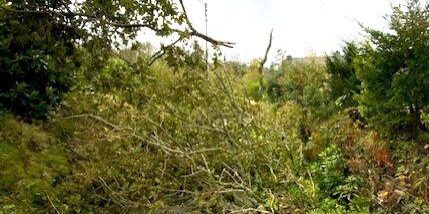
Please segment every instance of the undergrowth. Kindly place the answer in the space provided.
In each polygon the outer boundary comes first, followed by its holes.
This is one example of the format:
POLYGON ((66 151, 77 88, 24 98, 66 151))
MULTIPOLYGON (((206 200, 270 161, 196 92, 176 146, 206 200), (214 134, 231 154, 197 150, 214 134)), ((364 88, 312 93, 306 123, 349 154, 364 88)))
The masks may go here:
POLYGON ((327 96, 329 90, 324 83, 327 77, 323 64, 314 60, 280 67, 275 77, 265 84, 276 85, 275 97, 256 88, 258 77, 250 66, 240 75, 224 66, 206 75, 196 70, 173 70, 160 61, 143 75, 133 71, 121 60, 114 58, 99 72, 93 75, 84 67, 75 75, 81 84, 65 96, 60 108, 51 114, 48 121, 29 125, 6 113, 1 116, 0 124, 0 213, 376 213, 428 213, 428 138, 424 135, 415 140, 403 139, 386 139, 350 115, 351 109, 339 109, 327 96))

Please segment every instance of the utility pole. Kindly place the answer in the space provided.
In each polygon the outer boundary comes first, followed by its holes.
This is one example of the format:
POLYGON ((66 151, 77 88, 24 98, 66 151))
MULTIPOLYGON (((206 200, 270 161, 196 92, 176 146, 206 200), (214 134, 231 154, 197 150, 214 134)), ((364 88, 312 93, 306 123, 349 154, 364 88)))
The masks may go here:
MULTIPOLYGON (((204 5, 205 23, 205 35, 208 36, 208 6, 207 2, 200 0, 196 0, 199 2, 204 5)), ((205 44, 205 56, 206 68, 207 74, 209 71, 209 63, 208 42, 206 39, 205 44)))
MULTIPOLYGON (((208 36, 208 7, 207 3, 204 3, 205 9, 205 18, 206 32, 206 36, 208 36)), ((206 39, 206 57, 205 55, 206 61, 206 71, 209 72, 209 65, 208 56, 209 58, 208 49, 208 43, 206 39)))

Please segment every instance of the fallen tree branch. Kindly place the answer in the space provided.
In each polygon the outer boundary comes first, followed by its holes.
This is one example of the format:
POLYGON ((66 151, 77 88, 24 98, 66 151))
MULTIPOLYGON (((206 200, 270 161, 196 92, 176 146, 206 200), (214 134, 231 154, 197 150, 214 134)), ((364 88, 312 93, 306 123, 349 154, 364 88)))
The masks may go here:
POLYGON ((63 118, 66 119, 87 118, 89 118, 102 123, 118 131, 127 131, 130 135, 131 136, 145 143, 146 144, 162 150, 167 153, 171 153, 178 154, 184 156, 186 156, 198 154, 210 152, 213 152, 221 150, 220 148, 207 148, 199 150, 191 151, 186 151, 186 152, 179 149, 173 149, 166 146, 161 140, 157 138, 152 141, 142 136, 135 134, 135 131, 130 128, 124 127, 114 124, 99 116, 91 114, 81 114, 79 115, 74 115, 63 118), (158 142, 153 142, 156 141, 158 142))
POLYGON ((57 214, 61 214, 55 205, 52 201, 50 197, 48 195, 47 198, 50 204, 54 210, 57 214))
POLYGON ((136 134, 133 130, 129 128, 125 128, 118 125, 112 123, 98 116, 90 114, 82 114, 80 115, 75 115, 64 118, 65 119, 86 118, 84 117, 89 118, 95 120, 104 124, 116 130, 121 131, 125 130, 128 131, 131 136, 142 141, 143 142, 151 146, 153 146, 169 153, 173 153, 183 155, 185 154, 182 150, 174 149, 168 147, 162 144, 150 141, 147 139, 143 137, 136 134))
POLYGON ((150 57, 148 62, 147 64, 149 68, 154 62, 162 57, 166 54, 166 49, 172 47, 182 40, 183 40, 183 38, 182 36, 180 37, 172 43, 166 46, 162 47, 161 48, 161 49, 150 57))

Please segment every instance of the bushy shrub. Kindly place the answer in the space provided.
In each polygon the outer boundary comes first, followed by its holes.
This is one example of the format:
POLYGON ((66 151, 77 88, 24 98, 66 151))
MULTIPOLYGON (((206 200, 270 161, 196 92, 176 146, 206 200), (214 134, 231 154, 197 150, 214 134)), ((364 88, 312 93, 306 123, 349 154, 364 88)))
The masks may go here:
MULTIPOLYGON (((333 199, 333 206, 329 209, 333 209, 340 207, 348 208, 352 206, 354 200, 358 197, 362 187, 363 181, 362 177, 353 175, 351 173, 347 167, 344 153, 334 144, 330 144, 319 156, 319 160, 313 163, 311 167, 311 173, 313 173, 314 182, 315 182, 319 189, 319 197, 322 199, 323 203, 327 202, 326 199, 333 199)), ((325 209, 329 207, 329 206, 324 205, 325 209)))
POLYGON ((59 103, 64 92, 68 91, 74 65, 72 57, 75 48, 72 42, 75 32, 64 26, 53 25, 45 16, 32 15, 34 16, 16 15, 16 16, 4 11, 0 15, 0 107, 4 108, 26 119, 45 119, 48 113, 55 105, 59 103))
POLYGON ((311 57, 302 61, 296 61, 284 60, 279 67, 277 72, 272 72, 269 78, 267 89, 268 97, 273 101, 279 103, 290 101, 294 101, 301 105, 304 110, 308 112, 308 117, 315 119, 326 119, 332 112, 334 105, 330 98, 328 83, 328 74, 322 62, 316 58, 311 58, 311 57))
POLYGON ((70 81, 66 75, 52 70, 49 66, 45 58, 34 51, 28 53, 28 55, 22 54, 15 58, 8 50, 0 47, 0 107, 8 110, 27 119, 35 118, 36 119, 44 119, 50 110, 58 104, 64 92, 68 91, 70 81))

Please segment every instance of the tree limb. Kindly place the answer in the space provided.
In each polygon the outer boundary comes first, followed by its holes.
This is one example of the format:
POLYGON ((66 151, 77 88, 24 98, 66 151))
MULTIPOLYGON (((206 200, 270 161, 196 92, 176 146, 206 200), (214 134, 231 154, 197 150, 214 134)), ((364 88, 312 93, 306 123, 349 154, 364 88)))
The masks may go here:
POLYGON ((232 48, 235 43, 222 41, 216 40, 206 35, 199 32, 194 28, 187 15, 187 13, 184 5, 183 0, 179 0, 181 6, 183 11, 185 20, 187 24, 191 31, 190 34, 191 36, 195 36, 207 41, 216 46, 223 46, 227 47, 232 48))
POLYGON ((267 61, 269 52, 271 48, 272 44, 272 38, 273 30, 272 28, 269 38, 269 42, 267 47, 265 53, 264 57, 260 63, 259 71, 261 73, 259 74, 263 74, 263 70, 264 66, 267 61))
MULTIPOLYGON (((127 23, 113 22, 102 18, 96 15, 83 13, 73 12, 69 10, 67 12, 59 11, 55 11, 51 9, 41 7, 40 10, 18 10, 2 5, 0 9, 15 13, 21 13, 45 14, 55 16, 60 16, 65 18, 78 17, 84 17, 88 19, 100 21, 100 22, 113 27, 118 28, 147 28, 153 31, 158 32, 163 31, 149 24, 143 23, 127 23)), ((220 41, 199 32, 195 29, 189 19, 184 5, 183 0, 179 0, 181 7, 183 11, 186 23, 190 30, 170 29, 171 31, 179 34, 180 35, 187 35, 191 36, 198 37, 216 46, 222 46, 232 48, 235 43, 223 41, 220 41)), ((185 37, 181 36, 182 41, 185 37)))
POLYGON ((147 64, 149 68, 156 60, 157 60, 164 56, 166 53, 165 49, 171 47, 175 45, 183 39, 182 35, 181 37, 180 37, 172 43, 162 48, 157 52, 150 57, 148 62, 147 64))
MULTIPOLYGON (((97 121, 117 131, 125 131, 132 137, 141 141, 147 145, 161 150, 168 154, 172 153, 177 155, 188 156, 197 154, 213 152, 218 151, 223 149, 220 148, 205 148, 200 150, 190 151, 184 151, 180 149, 175 149, 168 147, 166 143, 162 142, 161 140, 157 138, 153 138, 153 140, 151 140, 142 136, 136 134, 135 131, 130 128, 114 124, 99 116, 91 114, 82 114, 78 115, 74 115, 63 118, 69 120, 70 119, 89 118, 93 120, 97 121)), ((160 125, 155 123, 155 124, 159 126, 160 125)), ((154 121, 149 120, 152 122, 154 121)))
POLYGON ((265 53, 264 57, 260 63, 259 69, 259 73, 260 77, 259 82, 261 88, 259 89, 263 90, 264 86, 263 79, 263 74, 264 66, 267 61, 269 52, 271 48, 272 44, 272 38, 273 30, 272 28, 269 38, 269 42, 267 47, 265 53))

